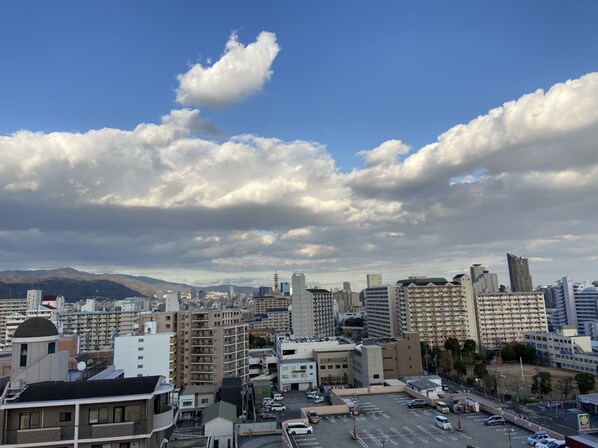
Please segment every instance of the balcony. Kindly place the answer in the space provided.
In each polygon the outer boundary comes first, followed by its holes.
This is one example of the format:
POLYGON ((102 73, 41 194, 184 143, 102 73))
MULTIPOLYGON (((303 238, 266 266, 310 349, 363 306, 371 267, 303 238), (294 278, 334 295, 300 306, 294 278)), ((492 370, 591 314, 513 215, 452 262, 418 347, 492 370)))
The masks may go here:
POLYGON ((174 419, 174 414, 172 406, 164 405, 163 406, 162 412, 158 414, 154 414, 153 419, 153 431, 159 431, 164 430, 168 428, 173 425, 174 419))
POLYGON ((137 435, 148 434, 147 421, 143 420, 141 421, 117 423, 98 424, 88 425, 81 425, 79 428, 79 439, 102 438, 123 438, 137 435))

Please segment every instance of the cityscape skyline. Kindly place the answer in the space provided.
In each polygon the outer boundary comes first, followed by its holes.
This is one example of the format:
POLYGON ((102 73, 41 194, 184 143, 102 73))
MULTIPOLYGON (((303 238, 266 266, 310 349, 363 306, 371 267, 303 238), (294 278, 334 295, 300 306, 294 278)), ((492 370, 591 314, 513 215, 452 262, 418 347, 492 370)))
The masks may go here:
POLYGON ((479 262, 498 275, 499 283, 509 285, 506 252, 527 258, 534 286, 549 284, 567 275, 578 281, 596 281, 598 234, 593 226, 597 208, 598 75, 592 56, 598 53, 597 4, 584 0, 568 6, 556 1, 474 6, 470 2, 416 4, 383 2, 365 7, 356 2, 332 2, 321 6, 262 2, 263 10, 227 2, 177 5, 104 3, 101 10, 74 2, 58 7, 23 2, 3 5, 0 17, 0 59, 9 70, 0 72, 0 210, 0 269, 46 269, 68 266, 87 271, 144 275, 195 285, 226 283, 256 286, 270 283, 275 270, 288 281, 293 272, 304 272, 308 283, 331 289, 347 281, 363 288, 366 273, 381 273, 389 281, 416 275, 453 277, 479 262))

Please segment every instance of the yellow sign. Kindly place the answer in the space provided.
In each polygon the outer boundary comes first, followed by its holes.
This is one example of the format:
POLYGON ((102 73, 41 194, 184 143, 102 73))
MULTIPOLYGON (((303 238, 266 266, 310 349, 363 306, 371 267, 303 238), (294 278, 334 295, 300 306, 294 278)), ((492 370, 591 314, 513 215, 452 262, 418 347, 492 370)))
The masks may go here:
POLYGON ((589 414, 578 414, 578 422, 579 430, 589 430, 590 428, 590 421, 589 414))

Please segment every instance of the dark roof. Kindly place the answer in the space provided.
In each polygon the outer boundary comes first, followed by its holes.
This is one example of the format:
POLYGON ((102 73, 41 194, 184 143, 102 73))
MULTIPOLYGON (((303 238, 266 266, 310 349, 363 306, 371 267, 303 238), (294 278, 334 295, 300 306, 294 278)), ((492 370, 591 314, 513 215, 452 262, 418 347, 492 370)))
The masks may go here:
POLYGON ((56 327, 49 319, 42 317, 34 317, 26 320, 18 326, 12 338, 29 338, 50 336, 54 336, 59 334, 56 327))
POLYGON ((93 398, 114 397, 133 395, 149 394, 155 391, 160 380, 161 376, 149 376, 145 377, 139 377, 99 380, 64 382, 45 382, 29 384, 17 399, 13 401, 17 403, 41 401, 69 400, 93 398))
POLYGON ((229 378, 223 378, 222 381, 222 388, 231 387, 241 387, 242 383, 240 378, 238 377, 231 377, 229 378))
POLYGON ((449 282, 444 278, 422 277, 422 278, 417 277, 415 278, 411 278, 397 281, 396 285, 408 285, 413 284, 417 286, 423 286, 427 285, 431 283, 435 285, 445 285, 449 282))
POLYGON ((319 288, 309 288, 305 290, 309 291, 311 293, 325 293, 329 294, 332 293, 328 290, 319 288))

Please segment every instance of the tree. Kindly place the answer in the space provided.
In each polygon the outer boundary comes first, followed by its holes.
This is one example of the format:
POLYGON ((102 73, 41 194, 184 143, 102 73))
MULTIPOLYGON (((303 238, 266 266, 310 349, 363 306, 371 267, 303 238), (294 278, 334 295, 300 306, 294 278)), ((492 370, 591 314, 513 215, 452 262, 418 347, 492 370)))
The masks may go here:
POLYGON ((471 353, 475 352, 476 348, 476 341, 471 339, 466 339, 468 340, 464 341, 463 348, 463 352, 470 353, 471 353))
POLYGON ((568 395, 573 391, 574 385, 573 379, 569 377, 565 378, 559 378, 559 380, 557 380, 557 389, 560 391, 562 399, 567 400, 568 395))
POLYGON ((543 371, 539 371, 536 375, 534 375, 532 379, 533 381, 531 389, 531 392, 535 394, 539 394, 543 396, 550 394, 552 390, 551 380, 551 376, 550 372, 543 371))
POLYGON ((461 353, 461 349, 460 344, 458 339, 454 337, 450 337, 445 341, 444 346, 445 349, 450 351, 453 355, 458 355, 461 353))
POLYGON ((446 351, 442 351, 439 360, 439 366, 442 371, 446 374, 450 372, 452 367, 451 362, 451 357, 450 352, 446 351))
POLYGON ((574 379, 578 386, 579 392, 581 394, 585 394, 590 391, 594 389, 595 385, 595 379, 593 374, 585 372, 587 373, 580 373, 575 375, 574 379))
POLYGON ((479 378, 483 378, 489 374, 485 365, 481 363, 476 363, 473 370, 475 376, 479 378))
POLYGON ((517 342, 511 342, 504 347, 501 351, 501 357, 505 362, 510 361, 518 361, 521 359, 525 363, 531 363, 535 360, 536 356, 536 352, 534 347, 517 342))
POLYGON ((461 381, 463 377, 463 376, 467 374, 467 368, 465 364, 462 360, 456 360, 453 365, 454 370, 457 377, 459 381, 461 381))

